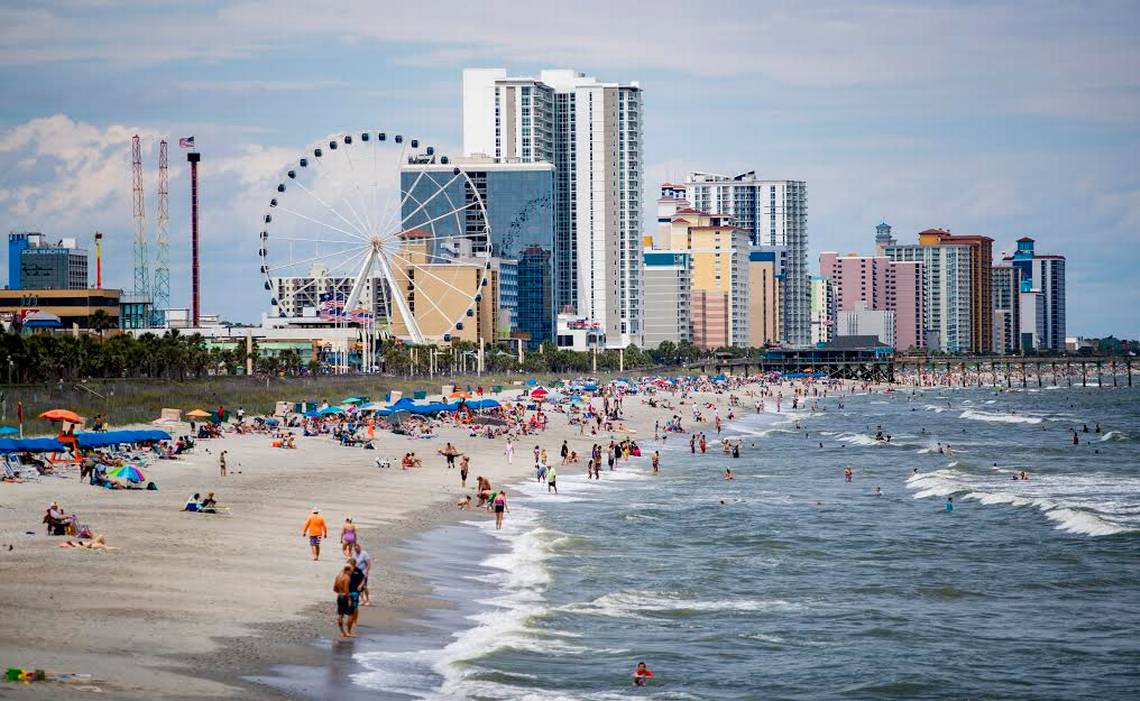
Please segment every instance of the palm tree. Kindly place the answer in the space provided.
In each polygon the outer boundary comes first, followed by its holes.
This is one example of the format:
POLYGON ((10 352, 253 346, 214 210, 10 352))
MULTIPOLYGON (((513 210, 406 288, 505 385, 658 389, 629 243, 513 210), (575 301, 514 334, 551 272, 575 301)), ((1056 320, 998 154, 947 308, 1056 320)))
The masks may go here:
POLYGON ((115 321, 102 309, 97 309, 88 317, 88 325, 90 329, 98 332, 101 339, 104 335, 105 331, 116 327, 115 321))

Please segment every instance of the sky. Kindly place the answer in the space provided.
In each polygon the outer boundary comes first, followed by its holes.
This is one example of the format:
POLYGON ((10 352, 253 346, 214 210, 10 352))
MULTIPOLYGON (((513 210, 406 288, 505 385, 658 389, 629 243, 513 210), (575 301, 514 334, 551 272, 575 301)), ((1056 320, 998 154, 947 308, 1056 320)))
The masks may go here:
POLYGON ((696 170, 808 181, 810 270, 818 272, 818 251, 873 253, 874 226, 885 219, 904 243, 929 226, 992 236, 996 255, 1024 234, 1036 238, 1038 251, 1068 257, 1068 335, 1140 337, 1140 40, 1140 2, 714 2, 440 2, 390 3, 361 0, 251 0, 180 2, 161 0, 5 0, 0 12, 0 227, 92 241, 93 231, 103 231, 105 286, 133 286, 130 136, 143 137, 148 219, 153 220, 158 139, 171 141, 170 221, 172 307, 189 305, 189 175, 177 138, 194 134, 201 154, 203 310, 236 321, 256 321, 269 305, 258 271, 258 231, 275 185, 305 147, 332 133, 377 129, 417 135, 446 154, 460 154, 460 80, 463 67, 506 67, 512 75, 533 75, 543 68, 573 68, 609 81, 638 81, 644 91, 645 223, 651 232, 658 184, 696 170))

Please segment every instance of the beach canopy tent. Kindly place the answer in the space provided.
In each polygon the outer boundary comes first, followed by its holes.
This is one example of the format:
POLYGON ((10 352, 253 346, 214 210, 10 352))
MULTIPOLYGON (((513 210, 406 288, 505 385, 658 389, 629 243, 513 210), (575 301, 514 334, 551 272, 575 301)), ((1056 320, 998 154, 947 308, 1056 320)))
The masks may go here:
MULTIPOLYGON (((75 436, 80 448, 96 448, 128 443, 137 443, 166 440, 171 440, 170 434, 164 431, 149 429, 151 430, 128 430, 78 433, 75 436)), ((40 437, 36 438, 12 439, 0 438, 0 453, 41 452, 64 452, 68 447, 53 437, 40 437)))
POLYGON ((19 429, 15 427, 7 426, 2 426, 0 429, 0 435, 13 435, 19 433, 19 429))
POLYGON ((171 435, 165 431, 150 429, 144 430, 124 430, 101 432, 88 432, 76 434, 76 438, 81 448, 92 448, 103 447, 125 443, 138 443, 171 440, 171 435))

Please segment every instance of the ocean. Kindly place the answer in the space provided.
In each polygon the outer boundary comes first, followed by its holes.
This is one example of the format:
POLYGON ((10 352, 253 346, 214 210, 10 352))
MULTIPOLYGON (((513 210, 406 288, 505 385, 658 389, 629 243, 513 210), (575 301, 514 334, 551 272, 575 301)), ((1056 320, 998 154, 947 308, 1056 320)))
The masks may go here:
POLYGON ((513 490, 512 512, 499 533, 488 516, 423 534, 406 544, 414 567, 445 606, 428 610, 402 635, 360 641, 351 664, 340 669, 363 697, 401 699, 588 700, 625 699, 1120 699, 1140 697, 1140 416, 1136 389, 1047 389, 1004 392, 964 389, 825 398, 794 413, 755 415, 747 406, 722 435, 743 441, 739 460, 722 453, 712 430, 708 455, 690 455, 686 437, 643 446, 662 450, 662 474, 651 475, 648 458, 634 459, 588 482, 582 466, 561 468, 557 497, 533 481, 513 490), (640 660, 656 673, 649 687, 635 688, 630 676, 640 660), (1029 481, 1010 479, 1024 469, 1029 481))

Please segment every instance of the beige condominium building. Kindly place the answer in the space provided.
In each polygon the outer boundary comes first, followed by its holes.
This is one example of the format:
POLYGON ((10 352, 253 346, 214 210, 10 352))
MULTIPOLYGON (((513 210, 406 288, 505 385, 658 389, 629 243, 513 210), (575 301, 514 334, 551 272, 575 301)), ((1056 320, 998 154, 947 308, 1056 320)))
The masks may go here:
MULTIPOLYGON (((486 269, 483 261, 466 262, 461 258, 453 262, 430 263, 425 233, 414 229, 405 235, 399 255, 394 257, 393 275, 412 315, 424 336, 437 337, 450 332, 452 341, 493 342, 497 326, 498 270, 486 269), (485 273, 488 281, 486 285, 481 285, 485 273)), ((398 337, 409 335, 400 314, 392 314, 392 331, 398 337)))
POLYGON ((688 251, 690 260, 692 341, 695 345, 707 349, 729 346, 745 347, 750 344, 749 293, 749 253, 751 244, 748 232, 733 225, 730 217, 702 212, 687 208, 678 210, 671 218, 668 245, 671 250, 688 251))
POLYGON ((783 271, 782 266, 784 251, 783 247, 753 247, 748 256, 750 336, 748 346, 759 348, 771 343, 777 343, 781 338, 781 288, 780 281, 783 271))

